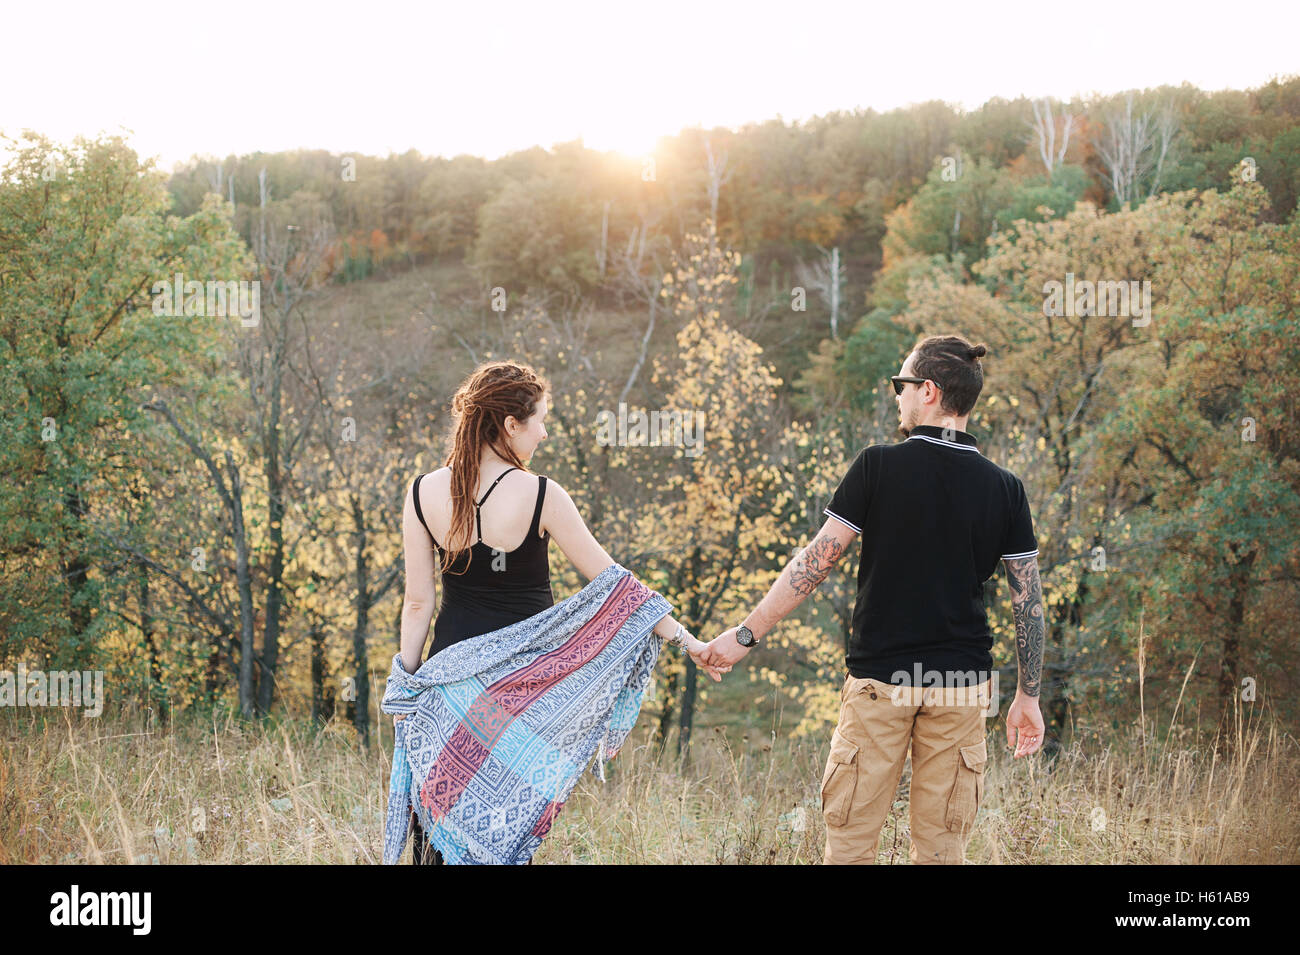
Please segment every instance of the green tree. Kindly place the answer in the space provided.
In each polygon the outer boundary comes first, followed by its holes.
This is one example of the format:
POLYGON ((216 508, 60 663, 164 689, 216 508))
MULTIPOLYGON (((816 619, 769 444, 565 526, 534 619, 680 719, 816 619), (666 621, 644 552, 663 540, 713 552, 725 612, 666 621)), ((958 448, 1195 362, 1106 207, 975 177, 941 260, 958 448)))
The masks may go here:
POLYGON ((111 618, 105 609, 116 586, 104 573, 117 552, 94 531, 94 520, 126 504, 130 476, 149 466, 135 457, 133 435, 142 429, 140 405, 152 389, 170 385, 202 390, 197 373, 218 341, 221 324, 239 319, 190 313, 158 316, 152 311, 154 283, 171 283, 175 274, 204 282, 247 279, 247 261, 219 201, 213 198, 187 219, 169 215, 165 179, 116 137, 58 145, 34 134, 14 144, 13 156, 0 174, 0 416, 0 462, 9 476, 0 495, 0 526, 5 527, 0 592, 4 656, 30 650, 52 665, 87 665, 111 618))

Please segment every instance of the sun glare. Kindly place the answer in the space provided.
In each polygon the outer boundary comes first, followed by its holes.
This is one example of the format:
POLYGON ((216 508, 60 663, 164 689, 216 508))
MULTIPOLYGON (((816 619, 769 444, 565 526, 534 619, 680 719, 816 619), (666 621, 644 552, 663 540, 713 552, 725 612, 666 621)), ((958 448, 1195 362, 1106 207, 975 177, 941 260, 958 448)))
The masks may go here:
POLYGON ((582 138, 584 145, 588 148, 600 151, 614 152, 630 158, 640 159, 652 154, 655 148, 657 137, 666 134, 664 130, 649 131, 639 124, 629 122, 624 124, 611 124, 584 131, 582 138))

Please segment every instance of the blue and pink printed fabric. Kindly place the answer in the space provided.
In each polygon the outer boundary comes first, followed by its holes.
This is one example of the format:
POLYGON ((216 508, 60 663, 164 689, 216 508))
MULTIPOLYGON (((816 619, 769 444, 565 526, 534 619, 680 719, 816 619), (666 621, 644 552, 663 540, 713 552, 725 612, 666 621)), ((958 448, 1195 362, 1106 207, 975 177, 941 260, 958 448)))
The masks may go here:
POLYGON ((407 673, 397 653, 380 708, 386 713, 408 715, 395 723, 395 742, 382 862, 397 863, 409 836, 412 807, 431 843, 448 864, 526 864, 535 853, 587 764, 596 756, 592 772, 604 779, 604 759, 616 755, 633 727, 664 641, 652 629, 672 608, 670 603, 615 562, 576 594, 517 624, 457 643, 430 658, 413 674, 407 673))

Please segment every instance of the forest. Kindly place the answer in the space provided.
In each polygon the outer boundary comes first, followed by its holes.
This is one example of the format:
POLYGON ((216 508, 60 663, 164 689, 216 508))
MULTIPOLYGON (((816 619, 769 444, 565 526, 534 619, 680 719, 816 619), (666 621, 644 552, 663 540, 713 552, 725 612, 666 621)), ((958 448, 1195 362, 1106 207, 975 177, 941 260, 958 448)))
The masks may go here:
MULTIPOLYGON (((376 737, 378 696, 398 639, 403 587, 400 508, 413 476, 444 464, 454 388, 480 361, 505 357, 532 364, 553 387, 550 434, 531 466, 564 486, 609 554, 664 596, 702 640, 736 624, 825 519, 821 510, 861 446, 899 440, 890 376, 920 336, 953 333, 988 344, 985 387, 969 425, 986 456, 1021 476, 1031 497, 1048 627, 1042 700, 1052 751, 1080 732, 1180 708, 1212 727, 1241 708, 1267 707, 1295 727, 1300 503, 1300 335, 1300 77, 1239 92, 1165 86, 1078 101, 992 100, 967 113, 941 102, 666 135, 647 157, 595 152, 577 141, 488 159, 298 152, 198 158, 165 173, 115 135, 56 142, 30 131, 14 137, 0 179, 0 604, 0 668, 104 670, 110 703, 146 707, 166 721, 223 713, 254 720, 285 713, 348 729, 364 747, 376 737), (622 406, 706 415, 696 448, 602 441, 602 423, 622 406), (1049 287, 1088 290, 1051 305, 1049 287)), ((732 725, 790 738, 825 737, 835 720, 857 570, 853 556, 773 636, 772 645, 715 687, 683 656, 664 653, 646 717, 655 739, 683 754, 701 728, 732 725)), ((1003 687, 1015 686, 1014 632, 1006 582, 995 576, 984 588, 1003 687)), ((551 553, 557 601, 585 583, 555 548, 551 553)))

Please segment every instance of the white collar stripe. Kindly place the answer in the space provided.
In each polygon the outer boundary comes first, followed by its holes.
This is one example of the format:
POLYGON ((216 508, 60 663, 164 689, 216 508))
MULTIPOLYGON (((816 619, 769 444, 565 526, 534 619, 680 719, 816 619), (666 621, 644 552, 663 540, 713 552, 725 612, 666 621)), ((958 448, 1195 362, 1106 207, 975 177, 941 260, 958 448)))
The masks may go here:
POLYGON ((919 435, 915 434, 910 436, 907 440, 921 440, 949 447, 970 451, 978 452, 978 447, 971 445, 967 445, 935 438, 925 435, 919 435))

